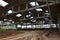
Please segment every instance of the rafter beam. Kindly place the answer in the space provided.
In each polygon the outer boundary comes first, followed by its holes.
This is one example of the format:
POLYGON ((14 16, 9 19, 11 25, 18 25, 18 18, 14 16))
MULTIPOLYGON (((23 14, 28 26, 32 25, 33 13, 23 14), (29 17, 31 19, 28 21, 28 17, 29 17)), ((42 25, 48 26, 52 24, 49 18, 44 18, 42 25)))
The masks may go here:
MULTIPOLYGON (((34 8, 30 8, 22 10, 15 12, 11 13, 13 14, 26 11, 32 10, 36 8, 37 7, 32 7, 34 8)), ((48 4, 50 6, 55 4, 59 4, 59 2, 55 3, 50 3, 48 4)), ((46 7, 47 5, 47 4, 43 4, 45 5, 41 5, 38 7, 46 7)), ((11 14, 6 14, 9 15, 11 14)))

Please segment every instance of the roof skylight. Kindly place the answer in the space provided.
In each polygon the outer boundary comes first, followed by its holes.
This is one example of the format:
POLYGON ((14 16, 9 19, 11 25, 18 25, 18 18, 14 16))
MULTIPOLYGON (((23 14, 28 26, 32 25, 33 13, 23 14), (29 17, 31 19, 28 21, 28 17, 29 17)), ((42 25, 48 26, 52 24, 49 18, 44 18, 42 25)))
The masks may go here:
POLYGON ((39 6, 40 5, 36 2, 30 2, 31 7, 32 6, 37 6, 35 5, 39 6))
POLYGON ((2 0, 0 0, 0 6, 4 7, 8 5, 8 3, 2 0))

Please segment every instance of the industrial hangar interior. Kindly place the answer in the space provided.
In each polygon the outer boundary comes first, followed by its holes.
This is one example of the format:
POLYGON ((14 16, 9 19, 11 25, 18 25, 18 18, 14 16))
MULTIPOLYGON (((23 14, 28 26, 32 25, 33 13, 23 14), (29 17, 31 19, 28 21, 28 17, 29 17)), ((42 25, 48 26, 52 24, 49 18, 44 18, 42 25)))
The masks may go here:
POLYGON ((47 28, 60 28, 59 25, 60 27, 60 0, 0 0, 0 29, 34 29, 47 28))
POLYGON ((0 0, 0 40, 60 40, 60 0, 0 0))

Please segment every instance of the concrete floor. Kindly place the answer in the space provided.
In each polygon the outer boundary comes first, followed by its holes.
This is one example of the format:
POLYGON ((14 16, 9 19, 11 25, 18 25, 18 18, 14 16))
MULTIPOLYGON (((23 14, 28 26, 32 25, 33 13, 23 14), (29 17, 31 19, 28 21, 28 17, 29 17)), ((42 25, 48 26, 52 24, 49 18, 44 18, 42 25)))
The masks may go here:
MULTIPOLYGON (((0 40, 60 40, 60 34, 59 36, 60 33, 55 32, 57 31, 47 30, 32 30, 30 31, 23 31, 23 33, 19 33, 14 35, 3 38, 0 38, 0 40)), ((22 31, 21 30, 21 32, 22 32, 22 31)))

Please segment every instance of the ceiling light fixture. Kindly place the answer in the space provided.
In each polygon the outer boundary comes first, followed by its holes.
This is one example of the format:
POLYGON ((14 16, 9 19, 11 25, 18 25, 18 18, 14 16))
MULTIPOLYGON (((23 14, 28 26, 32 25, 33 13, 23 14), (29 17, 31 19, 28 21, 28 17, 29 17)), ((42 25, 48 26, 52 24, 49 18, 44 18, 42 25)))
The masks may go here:
POLYGON ((21 25, 17 25, 17 27, 21 27, 21 25))
POLYGON ((15 23, 13 20, 12 23, 15 23))
POLYGON ((8 3, 2 0, 0 0, 0 6, 4 7, 8 5, 8 3))
POLYGON ((47 12, 48 12, 48 10, 44 11, 47 12))
POLYGON ((14 11, 10 10, 9 9, 8 14, 10 14, 14 11))
POLYGON ((36 20, 33 20, 33 22, 36 22, 36 20))
POLYGON ((36 20, 31 20, 32 22, 36 22, 36 20))
POLYGON ((29 15, 26 15, 26 17, 29 17, 29 15))
POLYGON ((32 15, 26 15, 26 17, 30 17, 32 15))
POLYGON ((29 13, 31 13, 30 10, 29 13))
POLYGON ((8 20, 11 21, 13 20, 8 20))
POLYGON ((1 24, 3 21, 0 21, 1 24))
POLYGON ((26 24, 30 24, 32 23, 28 23, 26 24))
POLYGON ((45 13, 45 15, 49 16, 51 14, 49 13, 45 13))
POLYGON ((16 17, 18 17, 22 16, 22 14, 17 14, 16 17))
POLYGON ((37 8, 36 11, 43 11, 41 8, 37 8))
POLYGON ((29 17, 32 19, 34 17, 29 17))
POLYGON ((4 21, 7 21, 7 19, 4 19, 4 21))

